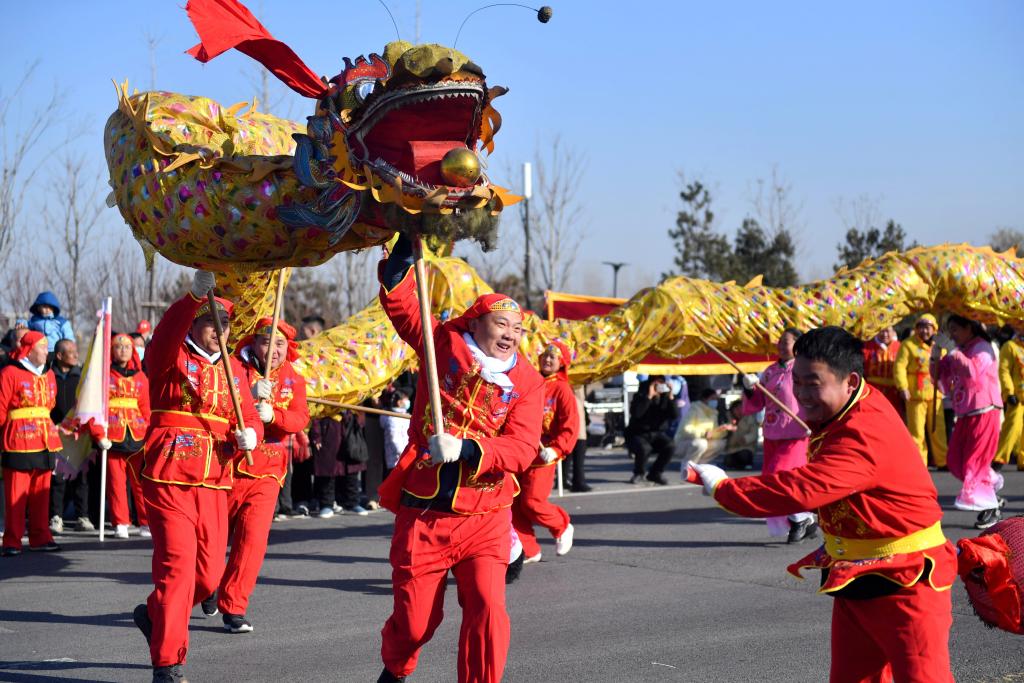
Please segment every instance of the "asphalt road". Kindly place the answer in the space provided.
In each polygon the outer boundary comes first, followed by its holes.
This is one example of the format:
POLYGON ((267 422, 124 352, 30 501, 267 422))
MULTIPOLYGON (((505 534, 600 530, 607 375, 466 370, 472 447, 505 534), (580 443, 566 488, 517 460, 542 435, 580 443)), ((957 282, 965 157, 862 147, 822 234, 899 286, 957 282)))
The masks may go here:
MULTIPOLYGON (((622 452, 604 452, 590 458, 595 493, 565 496, 563 503, 577 524, 576 545, 569 556, 556 559, 552 541, 544 539, 544 562, 526 567, 522 579, 508 590, 512 640, 505 682, 742 681, 827 681, 831 599, 816 594, 816 575, 801 583, 785 573, 785 565, 812 549, 809 543, 796 547, 768 540, 763 522, 732 517, 716 508, 693 487, 640 488, 627 485, 628 467, 622 452)), ((373 682, 380 671, 380 629, 391 608, 388 553, 391 514, 382 511, 363 518, 343 514, 330 520, 302 519, 274 524, 268 556, 248 613, 256 632, 242 635, 225 634, 218 620, 192 616, 188 674, 190 681, 373 682)), ((145 642, 131 622, 130 611, 148 594, 150 545, 139 538, 101 543, 93 536, 66 534, 63 553, 0 559, 0 681, 149 681, 150 670, 145 642)), ((1024 638, 985 628, 973 615, 961 585, 954 588, 954 622, 950 647, 957 681, 1024 681, 1024 638)), ((446 597, 447 618, 424 651, 412 682, 454 682, 459 613, 452 581, 446 597)), ((943 524, 951 539, 973 534, 974 514, 950 510, 943 524)), ((1007 472, 1008 513, 1024 513, 1024 473, 1007 472)), ((950 509, 957 487, 950 474, 935 474, 943 506, 950 509)))

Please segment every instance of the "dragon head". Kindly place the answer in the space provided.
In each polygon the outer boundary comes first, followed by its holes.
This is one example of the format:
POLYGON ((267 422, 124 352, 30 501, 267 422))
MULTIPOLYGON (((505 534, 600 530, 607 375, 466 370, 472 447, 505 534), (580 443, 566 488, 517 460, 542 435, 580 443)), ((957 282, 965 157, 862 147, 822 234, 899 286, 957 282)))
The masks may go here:
POLYGON ((307 133, 297 135, 294 168, 301 183, 316 189, 316 200, 306 204, 294 203, 279 207, 278 214, 291 228, 326 230, 333 245, 356 223, 429 235, 447 240, 474 237, 486 248, 493 245, 498 215, 504 207, 520 199, 492 183, 486 173, 473 171, 483 166, 478 156, 493 151, 493 138, 502 123, 492 100, 508 91, 501 87, 488 88, 482 70, 460 51, 436 44, 413 45, 403 41, 389 42, 381 55, 345 59, 345 69, 329 81, 329 88, 318 100, 315 115, 308 117, 307 133), (452 159, 462 161, 461 173, 452 171, 452 159))

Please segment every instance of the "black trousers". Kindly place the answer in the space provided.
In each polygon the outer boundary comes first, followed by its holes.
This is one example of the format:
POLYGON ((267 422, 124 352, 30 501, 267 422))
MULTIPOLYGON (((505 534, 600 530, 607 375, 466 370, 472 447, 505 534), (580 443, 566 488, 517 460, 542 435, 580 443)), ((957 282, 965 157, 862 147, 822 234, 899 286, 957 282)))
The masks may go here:
POLYGON ((313 484, 314 462, 313 458, 309 458, 303 462, 293 463, 291 471, 291 498, 293 502, 304 503, 314 500, 314 489, 313 484))
POLYGON ((354 507, 360 503, 361 489, 360 475, 358 472, 335 477, 325 476, 315 476, 314 481, 314 488, 315 496, 321 508, 330 507, 336 502, 344 508, 354 507))
POLYGON ((50 517, 59 516, 63 517, 69 502, 74 502, 74 511, 71 519, 89 516, 89 485, 87 475, 80 472, 73 479, 65 480, 62 475, 53 475, 51 479, 50 498, 50 517))
POLYGON ((582 438, 577 441, 575 446, 562 462, 564 483, 571 488, 581 488, 586 486, 586 481, 584 468, 584 464, 587 447, 586 438, 582 438))
POLYGON ((647 432, 633 435, 628 440, 628 447, 634 458, 634 475, 641 475, 645 473, 647 461, 651 454, 655 453, 656 457, 647 474, 656 475, 661 475, 669 464, 675 453, 675 446, 673 440, 663 432, 647 432))
POLYGON ((293 464, 289 456, 289 460, 284 481, 278 496, 276 513, 281 514, 288 514, 293 512, 292 488, 293 470, 293 464))

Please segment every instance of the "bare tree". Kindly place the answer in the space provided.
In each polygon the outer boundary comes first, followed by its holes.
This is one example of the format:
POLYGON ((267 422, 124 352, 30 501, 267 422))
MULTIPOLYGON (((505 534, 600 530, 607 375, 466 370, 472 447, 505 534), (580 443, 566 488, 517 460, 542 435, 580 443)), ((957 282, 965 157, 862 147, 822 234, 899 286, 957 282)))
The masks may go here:
POLYGON ((840 197, 834 201, 834 209, 841 222, 843 227, 846 231, 855 230, 863 232, 882 224, 882 214, 880 209, 881 197, 872 197, 866 194, 861 194, 851 200, 840 197))
POLYGON ((564 287, 576 259, 583 234, 584 211, 578 196, 586 166, 585 157, 576 150, 565 146, 557 135, 547 147, 548 153, 542 154, 539 145, 535 154, 535 165, 538 182, 530 208, 532 249, 542 288, 558 290, 564 287))
MULTIPOLYGON (((89 267, 88 259, 93 250, 101 225, 101 215, 106 209, 103 199, 101 180, 103 176, 90 169, 83 158, 66 157, 61 164, 58 174, 50 184, 50 195, 40 212, 43 228, 55 238, 49 242, 53 266, 51 274, 58 277, 63 293, 64 313, 73 325, 84 307, 95 305, 85 294, 85 273, 89 267)), ((102 289, 106 284, 104 276, 96 284, 102 289)))
POLYGON ((40 152, 38 147, 57 119, 59 113, 56 87, 49 99, 29 114, 24 122, 13 121, 15 113, 12 108, 20 99, 31 80, 37 64, 33 64, 26 69, 24 76, 10 93, 0 96, 0 266, 4 266, 10 254, 12 245, 19 223, 27 190, 49 154, 40 152))
POLYGON ((1018 257, 1024 257, 1024 231, 1008 227, 1000 227, 989 235, 989 243, 994 250, 1001 252, 1011 249, 1015 250, 1018 257))
POLYGON ((793 238, 802 228, 799 217, 804 205, 794 203, 792 184, 781 175, 777 165, 773 165, 770 179, 758 178, 750 189, 750 202, 754 217, 771 237, 787 231, 793 238))
POLYGON ((339 298, 339 313, 342 320, 347 318, 362 310, 373 298, 378 288, 374 267, 380 255, 373 250, 366 250, 359 252, 347 251, 337 255, 327 264, 329 279, 337 283, 339 298))

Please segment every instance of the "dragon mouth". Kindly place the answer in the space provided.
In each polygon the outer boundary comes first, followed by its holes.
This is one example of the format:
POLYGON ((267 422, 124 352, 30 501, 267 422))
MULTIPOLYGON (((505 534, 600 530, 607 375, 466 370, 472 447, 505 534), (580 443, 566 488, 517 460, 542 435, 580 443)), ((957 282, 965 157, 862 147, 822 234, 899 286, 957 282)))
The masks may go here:
POLYGON ((446 80, 430 84, 410 86, 370 97, 366 109, 349 134, 350 149, 376 177, 408 196, 424 199, 444 194, 438 206, 454 206, 470 195, 480 196, 479 188, 490 185, 486 174, 471 186, 453 186, 445 183, 440 170, 441 160, 451 149, 464 148, 474 150, 479 140, 481 114, 487 100, 483 83, 476 80, 446 80))

